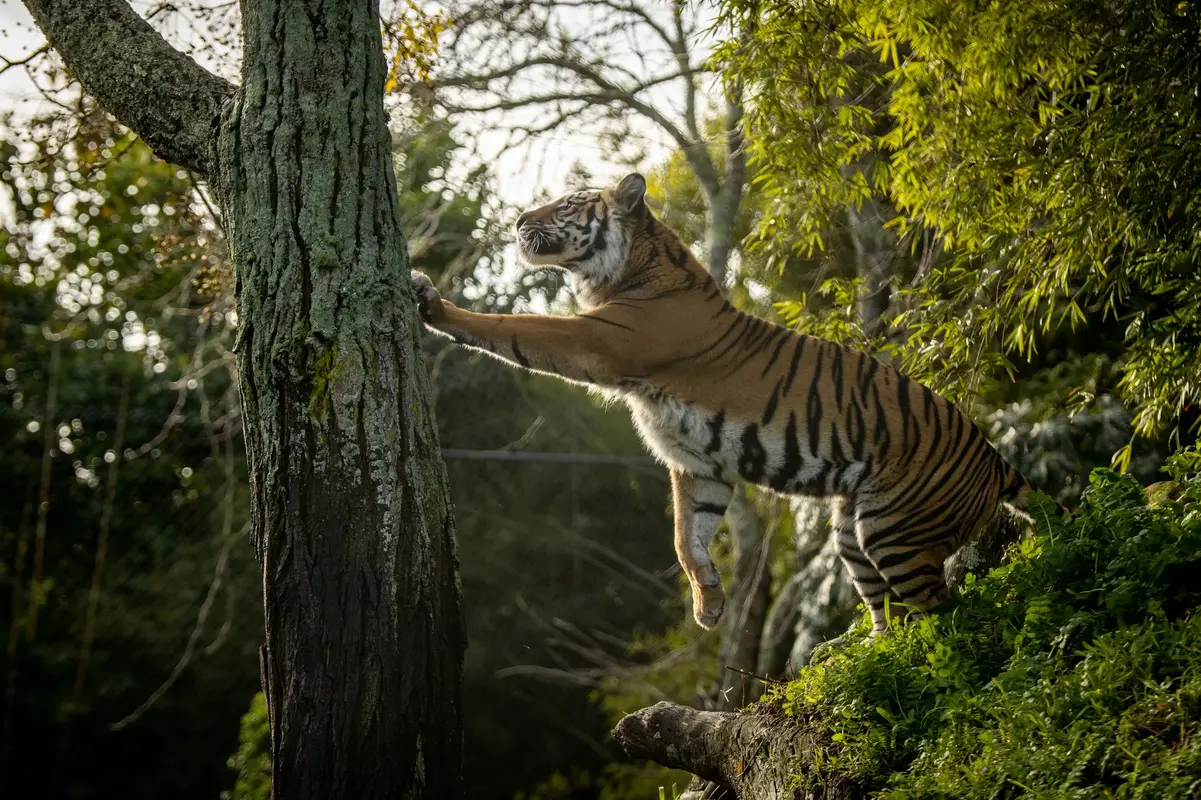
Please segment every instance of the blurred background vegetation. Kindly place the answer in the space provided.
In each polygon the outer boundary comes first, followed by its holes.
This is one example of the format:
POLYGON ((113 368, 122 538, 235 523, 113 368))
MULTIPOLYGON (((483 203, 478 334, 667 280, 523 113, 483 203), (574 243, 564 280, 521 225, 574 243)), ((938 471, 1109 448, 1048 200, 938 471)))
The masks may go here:
MULTIPOLYGON (((523 170, 558 169, 561 179, 524 182, 552 195, 636 168, 646 171, 655 210, 702 254, 729 245, 720 273, 738 306, 888 358, 963 404, 1015 467, 1072 506, 1091 467, 1113 463, 1149 483, 1168 454, 1194 441, 1200 380, 1197 198, 1201 197, 1200 13, 1191 3, 1073 0, 983 6, 963 0, 729 0, 716 4, 541 1, 526 5, 467 0, 438 7, 386 3, 397 180, 413 267, 430 273, 454 302, 480 310, 571 310, 556 274, 515 274, 505 248, 515 171, 500 154, 524 153, 523 170)), ((264 709, 257 693, 262 581, 245 537, 248 509, 232 353, 236 318, 220 223, 193 176, 162 163, 85 99, 34 42, 26 69, 53 102, 2 125, 0 189, 0 670, 0 792, 13 797, 266 797, 264 709)), ((470 642, 466 666, 468 796, 483 798, 653 798, 687 776, 617 761, 605 732, 621 714, 661 699, 727 709, 758 698, 762 681, 791 675, 816 644, 854 619, 856 599, 831 548, 822 504, 741 495, 715 547, 732 602, 721 631, 704 636, 690 620, 672 546, 667 475, 646 456, 622 408, 604 408, 582 391, 429 341, 427 354, 455 504, 470 642)), ((192 2, 145 13, 226 71, 237 22, 233 4, 192 2)))

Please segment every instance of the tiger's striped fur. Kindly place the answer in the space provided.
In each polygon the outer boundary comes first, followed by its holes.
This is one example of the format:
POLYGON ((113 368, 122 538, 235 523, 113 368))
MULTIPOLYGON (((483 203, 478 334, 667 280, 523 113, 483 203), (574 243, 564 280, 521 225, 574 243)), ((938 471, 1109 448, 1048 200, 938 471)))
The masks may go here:
POLYGON ((890 595, 922 614, 949 599, 942 566, 948 557, 1008 506, 1020 511, 1031 484, 1003 460, 969 418, 948 401, 888 365, 847 347, 790 330, 734 309, 691 252, 646 206, 642 176, 630 175, 614 189, 574 194, 522 215, 517 224, 518 244, 526 262, 567 268, 585 313, 571 316, 475 314, 443 301, 423 274, 412 274, 420 308, 429 329, 517 366, 583 384, 626 403, 645 444, 670 470, 674 496, 676 553, 692 587, 695 620, 706 629, 716 624, 725 606, 721 580, 707 550, 739 480, 786 494, 834 498, 833 526, 839 552, 870 612, 877 632, 885 628, 885 598, 890 595))

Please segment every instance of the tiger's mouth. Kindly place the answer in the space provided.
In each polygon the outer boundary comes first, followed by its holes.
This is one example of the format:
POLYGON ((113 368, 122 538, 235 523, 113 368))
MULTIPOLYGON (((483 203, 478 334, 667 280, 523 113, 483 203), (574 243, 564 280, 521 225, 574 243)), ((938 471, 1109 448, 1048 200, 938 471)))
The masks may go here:
POLYGON ((563 254, 563 243, 540 230, 530 227, 519 228, 517 239, 521 256, 526 260, 532 262, 542 261, 563 254))

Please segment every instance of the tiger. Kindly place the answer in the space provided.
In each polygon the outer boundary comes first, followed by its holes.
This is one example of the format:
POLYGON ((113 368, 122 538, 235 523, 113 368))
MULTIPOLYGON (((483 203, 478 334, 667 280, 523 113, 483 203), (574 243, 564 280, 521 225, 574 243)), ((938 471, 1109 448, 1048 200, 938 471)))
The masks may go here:
POLYGON ((634 172, 610 188, 574 192, 520 215, 514 224, 519 257, 530 267, 566 270, 580 311, 570 315, 473 313, 444 300, 426 274, 410 272, 420 317, 428 331, 522 369, 557 377, 626 403, 643 444, 671 473, 675 553, 689 584, 694 621, 708 631, 719 622, 726 604, 722 581, 708 550, 738 483, 753 484, 778 494, 828 498, 837 551, 871 616, 871 637, 886 631, 893 599, 915 617, 931 613, 951 599, 943 568, 948 557, 1004 514, 1031 522, 1025 506, 1032 484, 1003 459, 969 417, 949 401, 886 363, 854 349, 779 325, 735 308, 682 239, 650 211, 643 176, 634 172))

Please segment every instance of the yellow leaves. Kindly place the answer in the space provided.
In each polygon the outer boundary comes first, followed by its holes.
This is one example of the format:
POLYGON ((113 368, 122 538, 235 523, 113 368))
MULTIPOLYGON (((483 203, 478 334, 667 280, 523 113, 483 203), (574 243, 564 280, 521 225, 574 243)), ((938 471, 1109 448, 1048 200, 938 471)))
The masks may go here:
POLYGON ((449 27, 450 21, 441 10, 431 11, 419 5, 416 0, 403 0, 398 16, 383 23, 382 30, 385 53, 389 66, 384 92, 393 92, 406 85, 428 81, 430 71, 437 53, 439 34, 449 27))
POLYGON ((1125 474, 1129 468, 1131 459, 1133 442, 1129 442, 1113 455, 1111 462, 1111 468, 1121 474, 1125 474))

